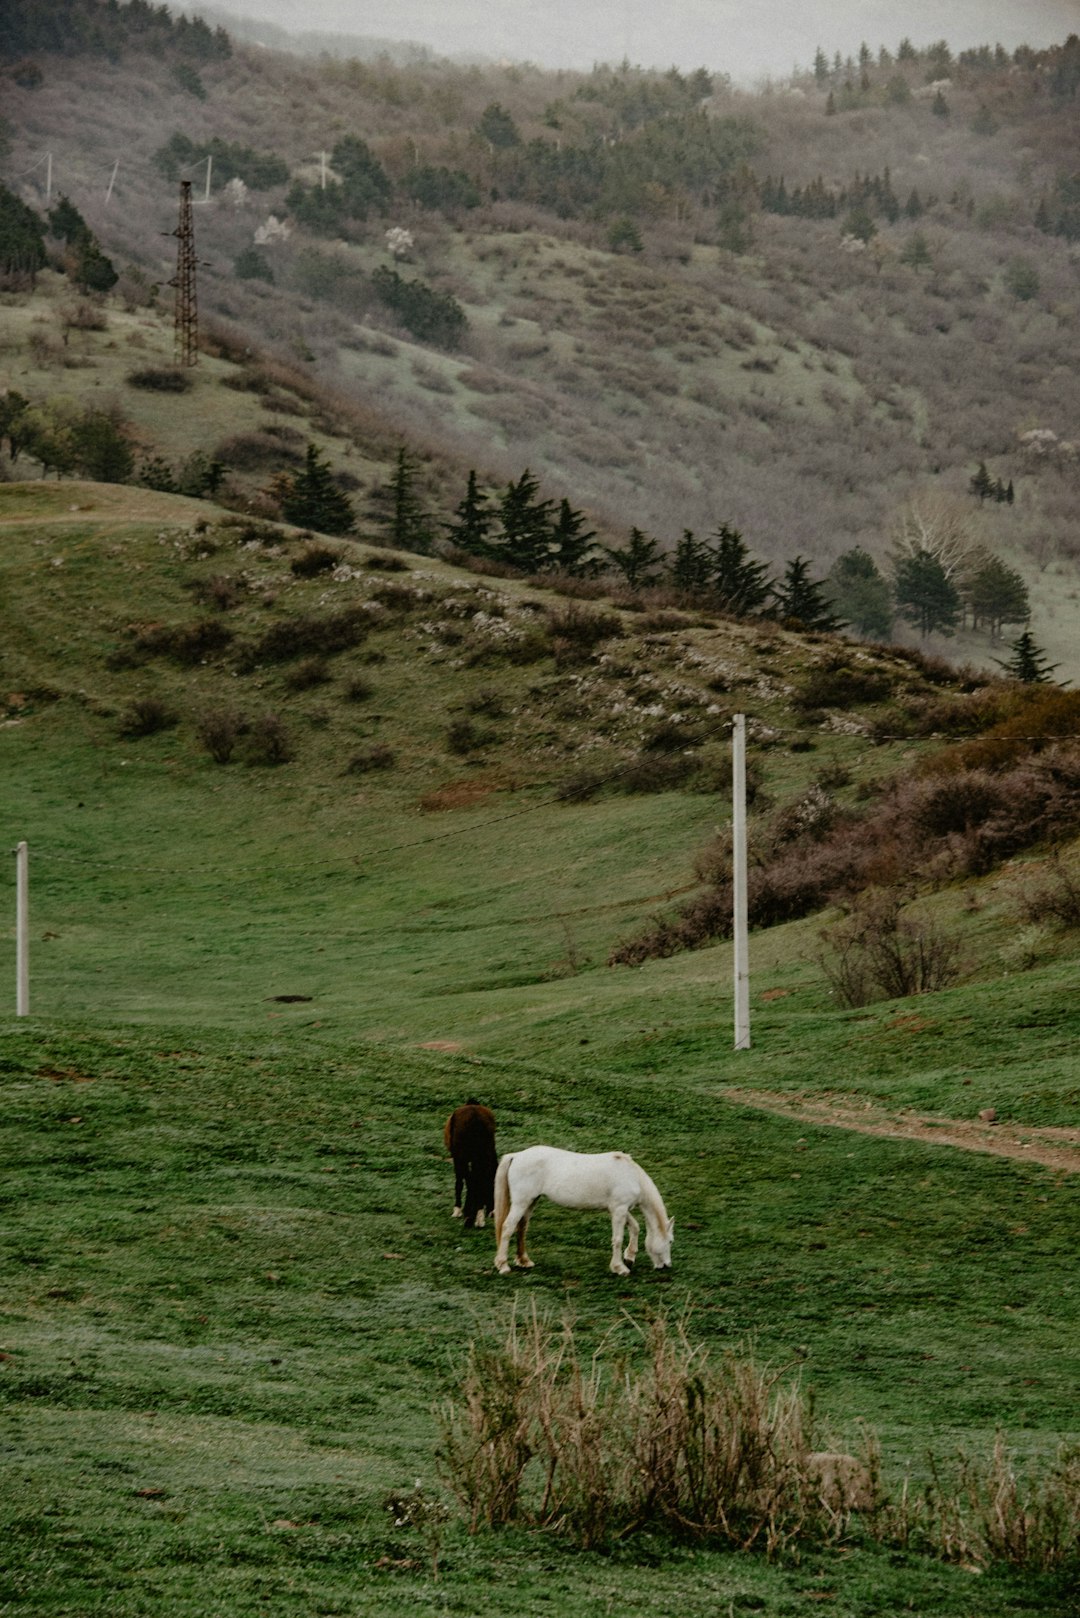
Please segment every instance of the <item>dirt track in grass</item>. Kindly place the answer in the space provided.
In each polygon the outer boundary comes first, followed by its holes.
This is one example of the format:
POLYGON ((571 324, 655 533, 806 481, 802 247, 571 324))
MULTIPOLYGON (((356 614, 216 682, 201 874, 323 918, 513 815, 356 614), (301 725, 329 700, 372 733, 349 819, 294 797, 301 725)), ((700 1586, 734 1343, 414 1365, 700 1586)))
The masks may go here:
POLYGON ((1024 1126, 1009 1120, 957 1120, 909 1110, 893 1111, 844 1093, 789 1094, 729 1087, 718 1092, 724 1100, 812 1124, 846 1129, 870 1135, 914 1140, 1035 1162, 1059 1172, 1080 1172, 1080 1127, 1024 1126))

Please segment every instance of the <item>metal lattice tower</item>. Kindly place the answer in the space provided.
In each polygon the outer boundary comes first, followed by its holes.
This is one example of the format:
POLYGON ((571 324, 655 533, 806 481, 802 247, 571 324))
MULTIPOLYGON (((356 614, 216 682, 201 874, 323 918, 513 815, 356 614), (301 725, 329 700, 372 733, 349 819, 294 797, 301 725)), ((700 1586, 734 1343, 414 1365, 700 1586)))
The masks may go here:
POLYGON ((183 180, 180 185, 180 201, 178 225, 173 234, 178 242, 176 275, 169 283, 176 291, 175 314, 175 362, 178 367, 190 367, 198 364, 198 322, 196 280, 196 263, 191 192, 191 181, 183 180))

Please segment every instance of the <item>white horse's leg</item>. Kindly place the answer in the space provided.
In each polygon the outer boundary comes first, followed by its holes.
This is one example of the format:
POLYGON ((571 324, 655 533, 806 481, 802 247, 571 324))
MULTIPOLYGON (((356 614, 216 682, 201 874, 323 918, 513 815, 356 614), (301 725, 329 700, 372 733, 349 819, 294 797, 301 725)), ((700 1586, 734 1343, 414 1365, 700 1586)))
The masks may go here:
POLYGON ((532 1204, 526 1211, 517 1231, 517 1267, 525 1269, 534 1267, 533 1261, 528 1257, 525 1246, 527 1228, 532 1209, 532 1204))
POLYGON ((637 1257, 640 1228, 638 1222, 632 1214, 627 1212, 627 1221, 630 1231, 630 1236, 624 1257, 627 1264, 632 1264, 637 1257))
POLYGON ((483 1228, 485 1224, 485 1210, 481 1206, 477 1212, 474 1222, 475 1228, 483 1228))
POLYGON ((611 1213, 612 1223, 612 1257, 609 1269, 616 1275, 627 1276, 630 1272, 622 1257, 622 1240, 626 1224, 630 1216, 626 1207, 618 1207, 613 1209, 611 1213))
POLYGON ((504 1223, 501 1236, 495 1259, 495 1267, 501 1275, 510 1273, 508 1254, 511 1237, 517 1232, 517 1266, 523 1268, 530 1268, 534 1265, 525 1252, 525 1230, 532 1205, 513 1204, 504 1223))

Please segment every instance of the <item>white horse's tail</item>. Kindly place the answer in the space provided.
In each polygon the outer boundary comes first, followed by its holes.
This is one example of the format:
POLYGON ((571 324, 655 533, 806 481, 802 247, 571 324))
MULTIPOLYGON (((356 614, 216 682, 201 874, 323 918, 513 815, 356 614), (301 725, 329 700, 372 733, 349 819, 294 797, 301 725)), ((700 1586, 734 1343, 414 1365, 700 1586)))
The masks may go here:
POLYGON ((494 1206, 493 1214, 495 1227, 496 1243, 501 1242, 502 1231, 510 1206, 510 1196, 508 1182, 509 1170, 514 1154, 505 1154, 499 1162, 495 1179, 494 1206))

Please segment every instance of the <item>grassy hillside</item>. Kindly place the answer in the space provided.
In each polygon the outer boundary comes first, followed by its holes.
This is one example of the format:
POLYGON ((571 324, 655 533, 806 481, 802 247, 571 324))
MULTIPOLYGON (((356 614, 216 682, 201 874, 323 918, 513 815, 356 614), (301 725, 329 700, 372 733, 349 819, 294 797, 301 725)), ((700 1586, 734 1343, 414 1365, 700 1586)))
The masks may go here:
MULTIPOLYGON (((211 200, 196 216, 201 305, 370 412, 367 431, 423 447, 500 480, 532 466, 551 494, 586 504, 612 537, 636 523, 671 544, 686 526, 705 534, 723 520, 741 528, 755 552, 778 564, 801 552, 822 572, 855 543, 883 560, 905 508, 931 498, 950 502, 969 535, 1024 575, 1040 642, 1073 678, 1075 635, 1075 372, 1061 358, 1075 303, 1067 180, 1076 120, 1069 53, 898 57, 896 46, 757 96, 732 92, 717 75, 701 113, 692 76, 464 69, 447 64, 316 63, 243 50, 199 64, 200 97, 169 58, 36 55, 39 79, 10 82, 11 172, 30 201, 43 203, 41 154, 53 153, 54 190, 69 193, 111 254, 160 285, 171 275, 176 186, 154 164, 163 143, 182 135, 198 197, 215 140, 211 200), (374 271, 389 268, 459 302, 469 325, 457 348, 414 336, 372 291, 374 271), (313 224, 295 199, 320 197, 320 156, 351 140, 364 143, 387 187, 358 211, 313 224), (236 275, 235 264, 273 212, 292 232, 261 249, 267 280, 236 275), (251 184, 237 207, 221 188, 229 169, 280 160, 287 182, 251 184), (1012 506, 975 501, 967 488, 980 462, 1016 490, 1012 506), (789 199, 820 182, 824 212, 773 212, 780 180, 789 199), (568 151, 581 152, 586 179, 536 177, 568 151), (414 246, 400 263, 386 249, 388 228, 407 228, 414 246), (505 147, 481 133, 492 105, 509 120, 505 147), (1041 456, 1024 447, 1031 430, 1052 432, 1061 446, 1041 456), (869 222, 853 221, 855 188, 872 180, 869 222), (104 189, 118 152, 125 154, 106 209, 104 189), (930 85, 948 82, 943 111, 930 85)), ((960 635, 947 649, 985 663, 1000 651, 982 635, 960 635)), ((36 386, 69 386, 57 340, 36 386)), ((363 490, 376 481, 362 458, 355 470, 363 490)))
MULTIPOLYGON (((5 383, 69 424, 85 409, 121 424, 141 460, 227 459, 224 505, 129 484, 43 479, 21 453, 0 483, 0 825, 30 848, 31 1017, 0 1013, 5 1218, 0 1236, 1 1592, 12 1614, 474 1614, 736 1612, 1076 1618, 1077 1124, 1078 700, 1073 692, 990 679, 921 652, 724 615, 681 598, 389 548, 377 499, 405 442, 426 509, 447 517, 473 464, 493 479, 543 472, 546 492, 592 503, 602 539, 738 521, 758 556, 828 558, 858 540, 883 558, 900 508, 930 495, 1028 579, 1048 655, 1076 672, 1070 452, 1018 453, 1016 431, 1046 425, 1068 444, 1076 381, 1059 359, 1074 292, 1068 246, 1023 211, 1053 175, 1076 104, 1049 88, 1053 61, 957 68, 945 119, 921 93, 930 60, 871 62, 866 89, 829 77, 756 99, 714 88, 710 119, 752 118, 769 137, 753 164, 794 186, 895 162, 892 185, 937 193, 925 223, 935 268, 837 249, 840 221, 749 211, 738 249, 720 196, 657 191, 640 252, 612 249, 609 215, 489 195, 533 180, 471 131, 496 100, 529 138, 576 140, 587 125, 633 147, 637 97, 687 97, 684 79, 305 62, 215 48, 192 80, 159 13, 162 50, 36 56, 13 71, 11 172, 46 138, 107 250, 133 263, 106 299, 75 294, 56 241, 51 268, 3 290, 5 383), (469 1530, 443 1453, 441 1419, 467 1388, 469 1343, 495 1369, 512 1323, 533 1308, 621 1378, 660 1315, 714 1356, 749 1355, 812 1405, 814 1444, 848 1451, 879 1442, 886 1507, 772 1559, 649 1525, 583 1553, 555 1526, 469 1530), (285 151, 293 179, 347 132, 371 141, 397 188, 423 157, 484 179, 482 203, 455 213, 373 211, 335 240, 294 231, 262 284, 228 267, 285 186, 228 212, 221 196, 198 215, 204 347, 185 393, 131 380, 170 368, 167 231, 176 191, 151 173, 152 150, 173 127, 285 151), (673 1271, 609 1275, 605 1216, 541 1207, 529 1237, 536 1269, 498 1278, 491 1235, 452 1223, 442 1123, 469 1094, 495 1108, 502 1151, 541 1140, 638 1156, 677 1217, 673 1271), (731 1049, 730 720, 749 716, 752 1048, 731 1049), (461 300, 470 330, 456 351, 416 341, 370 295, 386 228, 404 218, 417 240, 401 271, 461 300), (274 479, 311 443, 356 507, 357 532, 337 539, 275 521, 274 479), (848 993, 875 948, 923 963, 907 986, 848 993), (94 162, 122 135, 132 189, 93 201, 94 162), (1015 484, 1015 503, 977 501, 966 483, 979 460, 1015 484), (1037 248, 1038 296, 1007 294, 1005 269, 1037 248), (417 1484, 441 1510, 410 1522, 391 1501, 417 1484)), ((6 983, 14 978, 14 860, 0 880, 6 983)), ((969 632, 950 647, 983 660, 1001 650, 969 632)), ((643 125, 662 146, 685 109, 643 125)))

